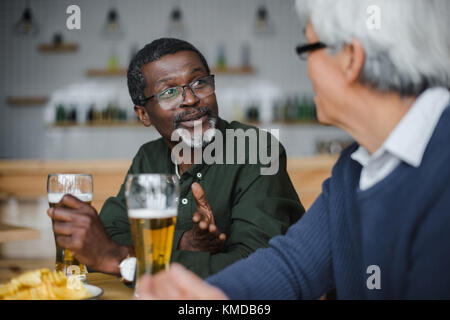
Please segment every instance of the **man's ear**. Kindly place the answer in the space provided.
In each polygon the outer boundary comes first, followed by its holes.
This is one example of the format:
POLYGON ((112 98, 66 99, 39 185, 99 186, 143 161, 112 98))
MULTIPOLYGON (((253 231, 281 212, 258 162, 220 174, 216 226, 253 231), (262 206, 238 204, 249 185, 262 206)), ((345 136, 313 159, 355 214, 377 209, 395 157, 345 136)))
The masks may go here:
POLYGON ((134 105, 134 110, 136 114, 142 123, 147 127, 151 126, 152 124, 145 108, 146 107, 134 105))
POLYGON ((353 83, 358 81, 360 75, 363 69, 365 60, 365 51, 360 41, 354 38, 353 38, 351 43, 345 46, 344 51, 344 57, 342 60, 343 65, 342 65, 344 73, 348 83, 353 83))

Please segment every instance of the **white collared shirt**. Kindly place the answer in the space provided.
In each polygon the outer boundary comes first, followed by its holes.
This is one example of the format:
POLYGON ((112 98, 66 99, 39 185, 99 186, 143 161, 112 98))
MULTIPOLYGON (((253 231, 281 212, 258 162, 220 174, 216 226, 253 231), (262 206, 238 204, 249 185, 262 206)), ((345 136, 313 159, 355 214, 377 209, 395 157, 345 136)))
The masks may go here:
POLYGON ((359 186, 361 190, 365 190, 369 188, 386 177, 403 161, 412 166, 419 167, 421 163, 425 150, 440 118, 443 112, 450 102, 450 93, 446 88, 440 87, 434 87, 426 90, 419 96, 408 111, 403 117, 378 150, 371 155, 364 147, 360 146, 351 156, 352 159, 359 162, 363 167, 361 172, 359 186))

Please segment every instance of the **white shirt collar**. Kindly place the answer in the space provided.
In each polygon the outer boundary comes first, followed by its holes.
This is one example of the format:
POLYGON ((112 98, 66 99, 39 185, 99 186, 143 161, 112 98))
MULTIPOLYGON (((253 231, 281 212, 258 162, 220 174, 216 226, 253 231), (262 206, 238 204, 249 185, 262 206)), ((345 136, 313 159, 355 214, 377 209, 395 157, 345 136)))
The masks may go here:
POLYGON ((400 121, 381 146, 372 156, 364 147, 360 146, 350 157, 357 161, 364 167, 373 159, 380 158, 386 151, 397 158, 415 167, 420 166, 425 150, 440 118, 443 112, 450 102, 450 92, 445 88, 441 87, 429 88, 419 96, 413 104, 408 112, 400 121))

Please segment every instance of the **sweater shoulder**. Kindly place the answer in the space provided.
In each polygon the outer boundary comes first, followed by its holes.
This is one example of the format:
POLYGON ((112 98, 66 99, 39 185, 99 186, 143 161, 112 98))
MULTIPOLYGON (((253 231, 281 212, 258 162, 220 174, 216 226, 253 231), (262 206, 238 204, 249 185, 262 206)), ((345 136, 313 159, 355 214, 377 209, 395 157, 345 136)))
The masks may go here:
POLYGON ((450 105, 446 107, 438 122, 432 135, 425 151, 425 155, 430 154, 436 157, 450 157, 450 105))
POLYGON ((351 155, 359 148, 359 144, 355 142, 354 142, 342 151, 341 154, 333 167, 332 172, 332 176, 333 176, 338 173, 345 169, 349 169, 352 170, 357 169, 361 167, 357 162, 352 160, 351 155))
POLYGON ((424 153, 420 166, 417 168, 418 174, 422 180, 431 180, 435 185, 440 181, 445 185, 450 177, 450 106, 448 106, 439 120, 427 146, 424 153))

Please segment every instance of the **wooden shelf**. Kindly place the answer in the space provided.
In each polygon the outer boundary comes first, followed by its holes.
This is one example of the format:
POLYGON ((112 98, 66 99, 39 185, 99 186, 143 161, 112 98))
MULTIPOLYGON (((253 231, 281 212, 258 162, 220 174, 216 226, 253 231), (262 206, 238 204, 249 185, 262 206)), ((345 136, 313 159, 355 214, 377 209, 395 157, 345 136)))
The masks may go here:
POLYGON ((40 105, 44 104, 48 101, 48 97, 44 96, 8 96, 6 100, 8 105, 15 106, 23 106, 40 105))
POLYGON ((89 123, 81 124, 70 122, 66 122, 62 123, 54 124, 51 125, 52 128, 75 128, 73 127, 80 128, 95 128, 100 127, 98 128, 117 127, 143 127, 142 123, 139 121, 97 121, 89 123))
POLYGON ((126 76, 127 74, 127 68, 119 68, 115 69, 88 69, 85 74, 89 77, 113 77, 126 76))
POLYGON ((320 122, 312 120, 285 120, 283 121, 273 121, 272 124, 289 125, 295 126, 310 125, 318 125, 322 126, 322 124, 320 122))
POLYGON ((253 68, 254 67, 236 67, 218 68, 215 67, 211 69, 211 72, 214 74, 218 74, 237 75, 245 75, 252 74, 255 72, 253 68))
POLYGON ((45 53, 65 53, 76 52, 78 49, 78 45, 74 43, 64 43, 60 44, 40 44, 38 47, 38 51, 45 53))

